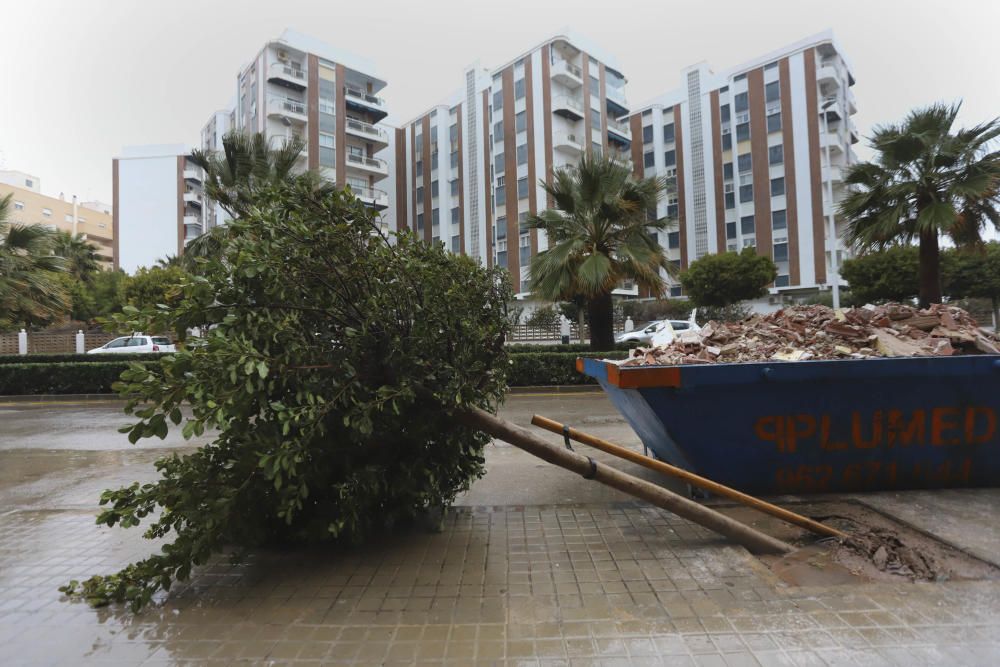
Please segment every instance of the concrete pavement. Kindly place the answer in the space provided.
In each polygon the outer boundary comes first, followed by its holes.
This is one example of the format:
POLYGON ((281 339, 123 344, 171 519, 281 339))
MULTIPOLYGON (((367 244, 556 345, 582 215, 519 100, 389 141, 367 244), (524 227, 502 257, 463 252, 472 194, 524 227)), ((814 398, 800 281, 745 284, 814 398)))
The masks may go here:
MULTIPOLYGON (((595 665, 618 664, 737 665, 805 664, 992 665, 1000 659, 1000 581, 970 581, 805 587, 784 585, 753 556, 696 526, 542 462, 504 443, 487 448, 487 474, 457 501, 440 534, 416 531, 384 538, 362 548, 261 551, 239 566, 220 558, 141 615, 62 601, 56 588, 69 579, 110 572, 152 551, 137 531, 94 526, 98 494, 103 488, 155 477, 150 463, 170 449, 187 446, 178 436, 133 447, 115 429, 128 420, 115 402, 0 405, 0 664, 424 664, 595 665)), ((1000 552, 1000 524, 993 515, 1000 493, 990 490, 870 494, 856 498, 990 561, 1000 552)), ((502 415, 525 426, 536 412, 635 448, 640 444, 602 394, 522 394, 510 397, 502 415)), ((654 473, 616 462, 621 467, 654 480, 654 473)))

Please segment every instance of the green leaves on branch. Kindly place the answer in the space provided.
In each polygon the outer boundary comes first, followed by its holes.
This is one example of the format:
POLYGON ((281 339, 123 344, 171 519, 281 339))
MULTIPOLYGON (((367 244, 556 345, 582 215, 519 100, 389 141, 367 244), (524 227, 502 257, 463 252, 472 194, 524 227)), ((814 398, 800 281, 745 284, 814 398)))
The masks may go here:
POLYGON ((513 296, 504 274, 405 235, 389 239, 382 236, 374 213, 344 191, 316 191, 311 181, 259 185, 245 213, 229 225, 218 254, 203 258, 198 276, 186 276, 162 305, 123 312, 121 326, 136 330, 208 330, 206 338, 154 363, 130 365, 117 389, 131 398, 126 409, 139 419, 127 429, 131 440, 162 436, 179 423, 185 438, 208 436, 212 440, 191 453, 171 455, 157 462, 158 482, 105 492, 100 524, 129 526, 147 522, 146 537, 168 539, 162 551, 111 575, 73 583, 65 590, 94 602, 127 601, 138 608, 222 549, 278 543, 359 539, 434 506, 448 505, 482 470, 485 435, 447 419, 447 408, 470 405, 494 411, 506 391, 508 318, 505 305, 513 296))
POLYGON ((759 298, 767 293, 767 286, 773 283, 777 275, 777 267, 769 257, 758 255, 753 247, 747 247, 740 253, 731 252, 706 255, 692 262, 687 269, 680 274, 680 280, 684 290, 694 305, 699 307, 722 308, 739 302, 759 298))

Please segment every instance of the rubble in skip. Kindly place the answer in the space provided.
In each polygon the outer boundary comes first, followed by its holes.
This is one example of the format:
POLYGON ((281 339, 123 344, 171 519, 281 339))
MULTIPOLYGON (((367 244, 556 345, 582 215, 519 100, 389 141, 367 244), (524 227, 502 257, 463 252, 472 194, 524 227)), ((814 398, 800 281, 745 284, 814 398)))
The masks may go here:
POLYGON ((935 304, 923 310, 899 303, 837 310, 821 305, 793 306, 765 315, 754 315, 738 322, 711 321, 699 330, 681 330, 670 345, 633 350, 629 358, 619 363, 623 366, 695 364, 762 361, 791 361, 896 357, 945 356, 965 354, 1000 354, 1000 342, 995 335, 983 331, 966 311, 954 306, 935 304))

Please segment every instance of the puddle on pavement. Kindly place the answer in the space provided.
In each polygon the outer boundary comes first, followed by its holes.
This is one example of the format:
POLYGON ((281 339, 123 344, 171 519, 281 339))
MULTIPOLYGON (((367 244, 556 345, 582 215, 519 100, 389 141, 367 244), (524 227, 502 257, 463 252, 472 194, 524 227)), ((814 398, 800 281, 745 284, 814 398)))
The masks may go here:
POLYGON ((850 534, 851 539, 820 538, 805 530, 743 506, 720 506, 715 508, 731 517, 800 548, 785 556, 759 556, 760 560, 787 584, 798 586, 820 586, 882 582, 938 582, 960 580, 1000 579, 1000 567, 971 555, 860 503, 847 501, 784 503, 784 507, 850 534))

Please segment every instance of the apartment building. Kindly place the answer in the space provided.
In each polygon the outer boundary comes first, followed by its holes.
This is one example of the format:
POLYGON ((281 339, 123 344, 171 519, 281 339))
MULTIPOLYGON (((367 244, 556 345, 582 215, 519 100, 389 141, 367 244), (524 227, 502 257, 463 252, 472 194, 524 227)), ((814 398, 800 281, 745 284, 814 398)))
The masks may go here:
MULTIPOLYGON (((235 124, 235 99, 227 108, 214 112, 202 129, 199 145, 204 152, 221 152, 223 148, 222 138, 235 124)), ((204 231, 208 231, 221 224, 225 224, 229 217, 228 213, 218 204, 207 197, 204 201, 203 220, 204 231)))
MULTIPOLYGON (((779 270, 771 295, 810 293, 831 286, 837 265, 851 250, 842 243, 844 227, 835 212, 844 194, 844 169, 858 161, 851 146, 858 142, 858 132, 851 119, 856 110, 851 67, 829 30, 717 74, 704 62, 681 71, 681 86, 632 111, 628 119, 633 134, 632 159, 636 176, 664 176, 675 186, 656 214, 677 218, 677 227, 660 238, 672 262, 681 269, 704 254, 753 248, 774 260, 779 270)), ((671 295, 681 295, 680 285, 672 284, 671 295)))
POLYGON ((113 221, 110 206, 95 201, 79 202, 76 196, 71 196, 69 200, 62 193, 57 197, 42 195, 39 177, 18 171, 0 171, 0 198, 11 195, 9 218, 11 222, 26 225, 41 225, 53 231, 64 231, 88 241, 96 247, 100 263, 106 268, 113 266, 115 255, 113 221))
POLYGON ((186 244, 204 232, 205 201, 202 189, 202 171, 190 161, 191 147, 184 145, 151 145, 124 148, 121 156, 113 158, 113 220, 115 251, 115 267, 131 273, 139 268, 153 266, 161 259, 182 254, 186 244))
POLYGON ((272 144, 279 145, 293 137, 301 139, 306 146, 300 158, 302 167, 317 170, 326 178, 342 186, 350 186, 357 196, 379 211, 388 209, 393 199, 389 192, 393 187, 390 162, 393 134, 381 123, 388 114, 386 102, 378 94, 387 84, 375 75, 375 67, 371 62, 294 31, 286 30, 277 39, 269 41, 238 75, 236 98, 231 125, 234 129, 264 134, 272 144))
MULTIPOLYGON (((577 163, 581 155, 592 152, 607 153, 630 160, 631 129, 617 119, 629 113, 624 91, 626 80, 614 60, 578 36, 558 35, 545 41, 492 71, 475 66, 465 71, 465 86, 442 104, 434 107, 397 129, 395 157, 397 191, 395 224, 398 229, 411 229, 428 241, 441 240, 451 249, 481 259, 485 264, 505 266, 510 271, 515 292, 527 294, 530 258, 548 247, 544 232, 526 228, 527 217, 550 206, 541 182, 551 182, 554 169, 577 163)), ((625 286, 623 293, 636 294, 634 286, 625 286)))

